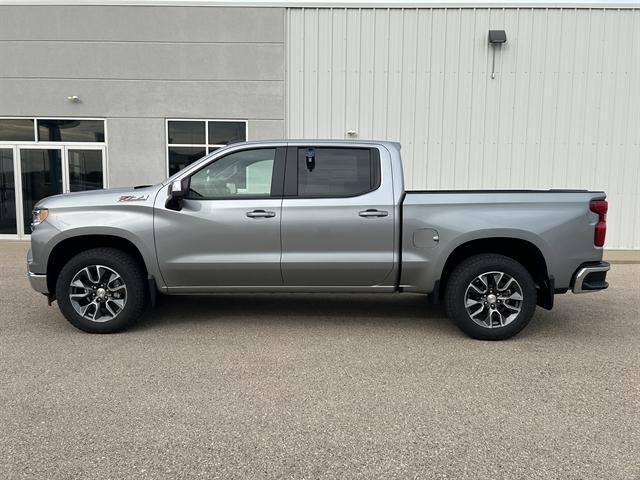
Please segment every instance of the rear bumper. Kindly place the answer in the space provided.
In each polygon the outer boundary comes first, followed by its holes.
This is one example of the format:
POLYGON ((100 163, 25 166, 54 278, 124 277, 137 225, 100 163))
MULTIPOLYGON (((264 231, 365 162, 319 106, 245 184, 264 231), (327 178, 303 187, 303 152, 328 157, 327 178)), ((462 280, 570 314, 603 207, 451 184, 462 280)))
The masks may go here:
POLYGON ((608 288, 608 284, 606 281, 606 275, 610 268, 610 264, 607 262, 589 262, 581 265, 574 274, 572 284, 572 289, 573 293, 586 293, 601 290, 608 288))

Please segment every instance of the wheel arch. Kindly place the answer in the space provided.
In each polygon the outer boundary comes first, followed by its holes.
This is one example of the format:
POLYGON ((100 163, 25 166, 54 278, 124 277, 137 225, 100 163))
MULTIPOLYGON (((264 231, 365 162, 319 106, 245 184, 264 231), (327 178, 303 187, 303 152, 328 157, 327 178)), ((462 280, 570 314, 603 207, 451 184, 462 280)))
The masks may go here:
POLYGON ((57 279, 64 265, 74 256, 84 251, 95 248, 114 248, 125 252, 131 255, 141 266, 144 270, 146 275, 148 275, 148 269, 142 253, 138 247, 130 240, 120 236, 108 234, 85 234, 66 238, 57 243, 52 249, 48 257, 47 264, 47 285, 50 292, 55 292, 57 279))
POLYGON ((491 237, 470 240, 457 246, 449 255, 443 267, 439 282, 438 295, 442 300, 451 273, 458 264, 469 257, 480 254, 497 254, 509 257, 523 265, 534 279, 538 293, 538 304, 544 308, 550 309, 553 305, 554 282, 548 271, 547 262, 541 250, 533 243, 525 239, 509 237, 491 237))

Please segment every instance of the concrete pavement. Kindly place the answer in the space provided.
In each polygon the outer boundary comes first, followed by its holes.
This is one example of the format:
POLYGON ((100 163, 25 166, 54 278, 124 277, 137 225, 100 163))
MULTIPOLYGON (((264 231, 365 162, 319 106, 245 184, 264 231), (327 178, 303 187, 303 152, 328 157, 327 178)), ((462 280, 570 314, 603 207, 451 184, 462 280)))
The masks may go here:
POLYGON ((531 324, 516 338, 503 342, 481 342, 466 337, 423 297, 394 295, 229 295, 167 298, 126 333, 105 336, 84 334, 67 323, 56 306, 48 307, 44 297, 30 290, 25 273, 26 243, 0 241, 0 476, 4 478, 82 479, 163 478, 415 478, 498 479, 502 478, 605 479, 640 479, 640 265, 615 265, 610 275, 610 290, 595 294, 558 296, 552 313, 539 309, 531 324))

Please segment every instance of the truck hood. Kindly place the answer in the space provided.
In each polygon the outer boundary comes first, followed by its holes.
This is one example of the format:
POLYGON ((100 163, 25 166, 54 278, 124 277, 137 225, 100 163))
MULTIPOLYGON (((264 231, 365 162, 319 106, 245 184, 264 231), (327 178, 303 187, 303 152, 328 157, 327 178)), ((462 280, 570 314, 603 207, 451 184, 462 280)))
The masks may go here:
POLYGON ((138 205, 153 204, 157 191, 164 185, 158 184, 150 186, 109 189, 67 193, 44 198, 37 203, 35 207, 42 208, 55 208, 95 206, 138 205))

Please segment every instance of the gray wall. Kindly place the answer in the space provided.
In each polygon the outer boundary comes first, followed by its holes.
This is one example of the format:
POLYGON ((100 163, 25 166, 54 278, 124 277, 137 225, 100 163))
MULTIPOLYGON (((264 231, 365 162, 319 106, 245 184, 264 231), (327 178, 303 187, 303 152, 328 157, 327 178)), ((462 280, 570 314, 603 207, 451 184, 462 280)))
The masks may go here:
POLYGON ((277 8, 167 7, 135 6, 0 6, 0 116, 40 116, 103 117, 107 119, 107 144, 109 187, 154 182, 164 178, 166 169, 165 118, 248 119, 249 139, 284 137, 284 10, 277 8), (80 97, 81 103, 70 103, 66 98, 72 95, 80 97))

